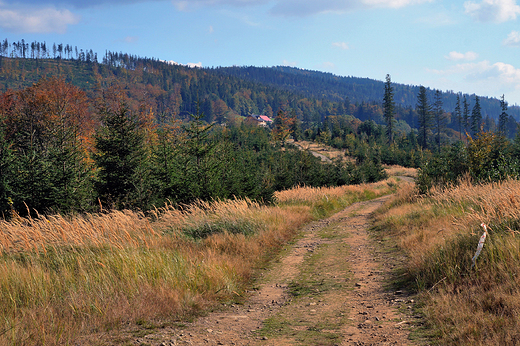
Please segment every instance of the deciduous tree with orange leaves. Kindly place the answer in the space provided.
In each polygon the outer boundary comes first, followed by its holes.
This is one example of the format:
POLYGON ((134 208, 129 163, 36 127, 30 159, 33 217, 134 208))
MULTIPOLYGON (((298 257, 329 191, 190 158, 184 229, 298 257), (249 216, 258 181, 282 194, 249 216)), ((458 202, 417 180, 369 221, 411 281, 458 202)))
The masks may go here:
POLYGON ((92 195, 91 186, 92 167, 89 166, 88 149, 89 139, 95 124, 88 110, 88 98, 82 90, 58 78, 43 79, 30 87, 16 92, 10 91, 3 94, 0 112, 3 122, 8 130, 4 135, 4 139, 12 143, 12 151, 15 157, 12 176, 9 183, 13 191, 11 198, 16 209, 43 212, 50 210, 81 210, 86 208, 84 196, 92 195))

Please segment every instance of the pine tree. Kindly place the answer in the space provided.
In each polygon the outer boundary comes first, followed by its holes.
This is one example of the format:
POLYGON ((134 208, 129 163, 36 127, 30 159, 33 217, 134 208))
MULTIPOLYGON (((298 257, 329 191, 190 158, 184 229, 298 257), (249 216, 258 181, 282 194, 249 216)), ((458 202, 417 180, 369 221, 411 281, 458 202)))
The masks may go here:
POLYGON ((383 108, 384 110, 383 115, 387 126, 386 131, 389 144, 393 144, 393 135, 395 112, 395 103, 393 98, 394 94, 392 85, 391 84, 391 79, 389 74, 387 74, 386 77, 385 90, 383 104, 383 108))
POLYGON ((475 99, 475 104, 472 110, 471 117, 471 125, 472 135, 477 135, 480 131, 481 126, 482 122, 482 115, 481 111, 480 100, 478 96, 476 96, 475 99))
POLYGON ((463 102, 463 125, 466 135, 469 129, 469 116, 470 112, 469 109, 469 105, 466 98, 466 95, 464 95, 463 102))
POLYGON ((441 150, 441 133, 445 130, 446 124, 446 117, 443 109, 442 94, 440 90, 436 90, 435 94, 434 111, 436 137, 436 140, 439 154, 441 150))
POLYGON ((419 143, 425 150, 428 146, 428 134, 430 129, 431 123, 431 106, 428 102, 426 90, 425 86, 420 86, 420 90, 418 96, 417 105, 416 107, 418 116, 419 128, 419 143))
POLYGON ((105 95, 98 106, 98 111, 101 116, 102 125, 95 135, 95 147, 97 151, 94 158, 99 168, 98 180, 96 184, 96 189, 102 203, 106 203, 112 208, 136 208, 143 207, 144 198, 138 194, 139 185, 143 183, 143 175, 141 171, 143 164, 146 160, 144 148, 144 136, 139 126, 138 118, 129 108, 123 98, 116 93, 105 95))
POLYGON ((507 114, 508 106, 507 101, 506 103, 505 98, 503 94, 500 101, 501 112, 502 111, 499 117, 499 124, 498 129, 499 133, 502 137, 506 135, 507 128, 507 124, 509 119, 509 115, 507 114))
POLYGON ((85 124, 89 122, 87 115, 86 95, 78 88, 57 78, 44 79, 30 87, 10 95, 10 105, 2 101, 2 112, 5 112, 5 120, 10 129, 13 152, 15 158, 13 171, 18 172, 15 180, 11 181, 13 206, 19 211, 24 211, 28 208, 42 213, 50 210, 61 211, 84 210, 87 206, 88 197, 92 195, 90 188, 90 168, 87 164, 86 149, 81 142, 88 131, 85 124))
MULTIPOLYGON (((0 217, 7 217, 12 206, 12 198, 14 197, 12 189, 12 182, 15 178, 14 169, 14 154, 12 148, 12 144, 7 135, 7 128, 5 124, 5 118, 0 109, 0 217)), ((2 98, 0 94, 0 98, 2 98)))
POLYGON ((459 134, 459 139, 462 140, 462 135, 463 119, 462 115, 461 106, 460 96, 461 95, 457 94, 456 104, 454 112, 457 121, 459 134))
POLYGON ((205 116, 198 108, 196 114, 190 114, 191 120, 188 125, 182 127, 185 138, 179 153, 178 158, 181 164, 180 186, 178 187, 180 201, 184 203, 192 202, 197 199, 208 200, 214 198, 222 198, 226 197, 221 178, 222 173, 224 169, 227 154, 224 149, 225 139, 214 140, 210 137, 211 131, 215 124, 208 124, 203 120, 205 116))

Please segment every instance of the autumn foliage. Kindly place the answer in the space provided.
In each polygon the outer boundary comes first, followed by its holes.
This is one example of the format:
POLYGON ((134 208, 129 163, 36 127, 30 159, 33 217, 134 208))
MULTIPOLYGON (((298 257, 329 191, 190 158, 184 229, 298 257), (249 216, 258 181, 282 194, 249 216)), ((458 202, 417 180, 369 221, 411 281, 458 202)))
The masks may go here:
POLYGON ((324 164, 310 153, 284 144, 290 134, 295 135, 296 116, 285 111, 279 112, 272 130, 238 122, 229 122, 224 126, 208 123, 200 109, 185 120, 175 116, 176 109, 160 109, 156 102, 156 89, 147 86, 138 98, 134 89, 127 89, 116 84, 97 88, 95 94, 89 94, 60 78, 46 78, 25 89, 0 93, 0 213, 5 218, 38 214, 105 211, 113 209, 138 209, 147 211, 168 203, 180 205, 200 200, 228 199, 242 197, 264 202, 272 202, 274 191, 287 189, 297 185, 316 186, 332 186, 370 181, 375 181, 366 171, 345 160, 324 164))

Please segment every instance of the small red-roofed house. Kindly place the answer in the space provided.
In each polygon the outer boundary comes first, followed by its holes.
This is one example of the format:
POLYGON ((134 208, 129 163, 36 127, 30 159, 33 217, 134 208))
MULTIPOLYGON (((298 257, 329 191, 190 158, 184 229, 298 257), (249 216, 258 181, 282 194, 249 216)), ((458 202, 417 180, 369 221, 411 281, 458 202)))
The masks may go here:
POLYGON ((272 119, 265 115, 258 115, 252 114, 249 118, 260 126, 269 126, 273 121, 272 119))

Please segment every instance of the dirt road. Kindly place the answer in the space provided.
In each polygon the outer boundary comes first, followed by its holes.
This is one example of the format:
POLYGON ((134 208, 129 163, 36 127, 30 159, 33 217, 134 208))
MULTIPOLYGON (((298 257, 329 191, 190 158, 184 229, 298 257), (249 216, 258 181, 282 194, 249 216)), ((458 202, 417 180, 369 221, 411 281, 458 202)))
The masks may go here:
POLYGON ((384 289, 384 279, 392 268, 385 254, 374 248, 367 232, 370 214, 389 197, 384 197, 372 201, 357 203, 325 220, 312 223, 303 230, 301 238, 287 249, 284 255, 268 270, 264 273, 257 289, 251 292, 244 305, 235 305, 223 307, 222 311, 213 313, 177 328, 169 327, 135 339, 133 345, 352 345, 412 345, 408 338, 408 321, 398 311, 399 307, 406 309, 413 302, 401 292, 384 289))

